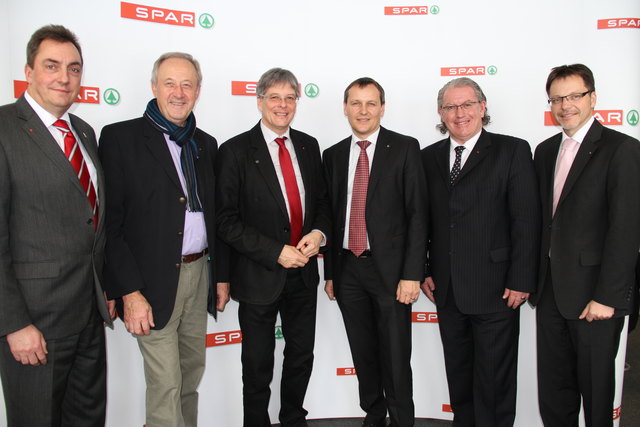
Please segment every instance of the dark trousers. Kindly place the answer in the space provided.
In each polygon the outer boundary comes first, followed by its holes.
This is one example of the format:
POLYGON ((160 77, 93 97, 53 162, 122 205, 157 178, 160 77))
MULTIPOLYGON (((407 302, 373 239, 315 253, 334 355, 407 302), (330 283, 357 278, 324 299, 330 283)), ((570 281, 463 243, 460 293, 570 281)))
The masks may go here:
POLYGON ((613 403, 615 392, 615 362, 621 330, 624 324, 624 318, 615 318, 588 322, 584 320, 565 319, 558 310, 554 296, 551 278, 548 274, 537 310, 538 391, 540 411, 545 427, 577 427, 581 398, 583 403, 586 427, 601 427, 613 425, 613 403))
POLYGON ((342 313, 359 384, 360 406, 366 413, 366 422, 374 423, 384 420, 388 411, 393 427, 409 427, 414 425, 414 407, 412 394, 411 345, 411 306, 397 302, 395 292, 389 292, 382 282, 372 258, 357 258, 352 254, 345 254, 340 284, 336 291, 336 297, 342 313))
POLYGON ((454 415, 453 426, 501 427, 512 426, 515 420, 517 381, 517 369, 519 324, 520 314, 519 309, 483 314, 463 314, 457 307, 452 285, 449 289, 444 306, 438 308, 439 329, 443 345, 447 379, 449 388, 450 402, 454 415))
POLYGON ((0 369, 7 415, 8 427, 74 427, 78 426, 95 427, 104 427, 106 403, 106 359, 104 325, 95 309, 87 326, 77 335, 49 340, 45 337, 48 352, 46 365, 40 366, 23 365, 15 360, 5 337, 0 338, 0 369))
POLYGON ((280 313, 282 332, 285 342, 280 398, 281 404, 279 419, 282 426, 306 426, 305 417, 308 413, 303 407, 304 399, 312 370, 317 298, 317 287, 306 288, 299 271, 291 270, 288 275, 283 292, 275 302, 267 305, 257 305, 240 302, 238 314, 242 335, 242 365, 244 420, 244 427, 264 427, 271 426, 268 410, 270 395, 270 385, 273 375, 275 340, 275 329, 277 314, 280 313))

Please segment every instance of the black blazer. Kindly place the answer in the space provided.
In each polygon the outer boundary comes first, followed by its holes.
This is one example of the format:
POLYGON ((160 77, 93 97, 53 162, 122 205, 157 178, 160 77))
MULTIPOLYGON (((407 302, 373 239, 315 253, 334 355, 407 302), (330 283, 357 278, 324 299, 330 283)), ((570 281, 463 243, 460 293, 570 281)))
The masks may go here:
MULTIPOLYGON (((375 148, 367 192, 365 214, 368 236, 374 261, 387 292, 394 295, 400 279, 422 281, 425 257, 426 229, 426 194, 423 170, 420 161, 418 140, 393 132, 381 127, 375 148)), ((348 171, 351 136, 324 151, 323 156, 324 169, 331 206, 332 217, 334 221, 330 249, 325 257, 325 279, 332 279, 335 288, 339 288, 342 268, 342 253, 347 211, 348 171)))
POLYGON ((435 295, 437 306, 443 307, 449 286, 453 286, 458 309, 465 314, 483 314, 511 310, 502 298, 505 288, 522 292, 535 292, 536 286, 540 225, 539 206, 536 177, 531 156, 531 148, 526 141, 508 136, 483 131, 463 167, 454 186, 450 188, 450 137, 423 149, 422 155, 429 193, 429 220, 428 275, 432 276, 436 286, 435 295))
MULTIPOLYGON (((284 286, 287 272, 278 262, 282 248, 290 242, 290 225, 284 197, 259 122, 254 128, 233 138, 221 145, 216 165, 217 175, 217 208, 218 234, 231 248, 231 294, 234 299, 253 304, 269 304, 278 298, 284 286)), ((328 204, 321 166, 319 147, 316 138, 290 128, 290 135, 299 164, 305 191, 305 200, 303 236, 316 228, 327 234, 330 227, 328 204)), ((301 271, 306 287, 316 287, 319 281, 316 257, 313 257, 301 271)))
POLYGON ((98 157, 95 133, 89 125, 75 115, 70 115, 71 124, 96 168, 98 197, 101 206, 97 227, 94 231, 92 208, 72 166, 49 131, 22 95, 15 103, 0 107, 0 337, 34 324, 48 340, 76 335, 86 326, 92 311, 97 307, 105 323, 111 324, 102 289, 104 242, 104 214, 102 210, 105 200, 103 175, 98 157))
MULTIPOLYGON (((177 290, 181 257, 186 198, 163 134, 151 126, 144 117, 104 126, 100 138, 99 152, 105 172, 107 197, 106 218, 107 241, 106 246, 106 287, 109 298, 119 298, 139 289, 152 307, 156 330, 165 326, 172 314, 177 290)), ((200 153, 199 158, 195 162, 198 185, 198 193, 203 206, 212 271, 210 288, 217 282, 227 281, 223 250, 216 240, 215 201, 213 192, 215 187, 214 166, 217 144, 215 139, 198 128, 194 136, 200 153)), ((122 318, 122 306, 118 304, 119 312, 122 318)))
POLYGON ((552 219, 553 180, 556 162, 561 140, 560 133, 540 143, 535 152, 535 165, 538 176, 542 206, 543 229, 540 253, 539 290, 531 301, 535 304, 539 301, 547 271, 550 267, 556 303, 560 312, 566 319, 577 319, 590 300, 615 308, 615 318, 629 313, 634 283, 635 268, 640 244, 640 143, 634 138, 602 126, 599 122, 595 121, 585 136, 570 170, 558 204, 556 214, 552 219))

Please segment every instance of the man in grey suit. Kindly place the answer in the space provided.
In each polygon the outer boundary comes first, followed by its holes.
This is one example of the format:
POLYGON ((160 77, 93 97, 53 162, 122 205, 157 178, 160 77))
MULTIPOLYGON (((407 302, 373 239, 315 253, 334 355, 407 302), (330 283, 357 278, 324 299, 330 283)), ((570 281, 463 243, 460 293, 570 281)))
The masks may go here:
POLYGON ((50 25, 35 31, 28 44, 25 70, 28 90, 16 103, 0 107, 0 371, 9 426, 104 426, 106 395, 106 359, 103 321, 110 324, 113 305, 107 304, 101 286, 104 241, 103 216, 100 207, 103 202, 102 171, 99 164, 95 134, 88 124, 67 112, 79 94, 83 65, 81 50, 75 35, 62 26, 50 25))

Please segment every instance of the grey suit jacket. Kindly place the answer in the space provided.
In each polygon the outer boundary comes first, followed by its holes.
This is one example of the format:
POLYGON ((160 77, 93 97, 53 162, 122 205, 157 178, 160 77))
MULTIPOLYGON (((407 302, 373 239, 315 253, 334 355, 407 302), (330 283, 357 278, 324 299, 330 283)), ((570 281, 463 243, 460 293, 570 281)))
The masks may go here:
MULTIPOLYGON (((111 323, 101 288, 104 244, 104 216, 101 208, 97 228, 94 232, 92 209, 71 165, 45 126, 23 96, 16 103, 0 107, 0 336, 4 336, 31 324, 35 325, 48 340, 77 334, 87 323, 91 312, 97 307, 106 323, 111 323)), ((71 125, 76 132, 95 166, 98 174, 98 197, 100 205, 104 205, 103 173, 98 160, 96 138, 92 128, 78 117, 71 115, 71 125)))

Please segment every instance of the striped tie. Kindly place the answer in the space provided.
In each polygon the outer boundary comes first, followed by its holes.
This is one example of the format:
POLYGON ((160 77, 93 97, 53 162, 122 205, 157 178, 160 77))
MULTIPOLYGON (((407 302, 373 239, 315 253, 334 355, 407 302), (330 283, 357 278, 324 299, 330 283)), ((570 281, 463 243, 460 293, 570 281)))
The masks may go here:
POLYGON ((52 125, 64 134, 64 146, 65 155, 74 169, 91 206, 93 213, 94 229, 97 229, 98 217, 98 209, 96 192, 90 176, 88 168, 86 164, 79 145, 75 137, 71 131, 67 122, 63 120, 58 120, 52 125))

